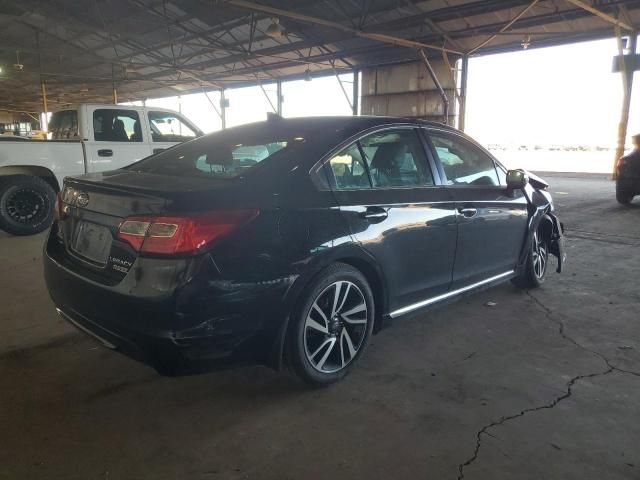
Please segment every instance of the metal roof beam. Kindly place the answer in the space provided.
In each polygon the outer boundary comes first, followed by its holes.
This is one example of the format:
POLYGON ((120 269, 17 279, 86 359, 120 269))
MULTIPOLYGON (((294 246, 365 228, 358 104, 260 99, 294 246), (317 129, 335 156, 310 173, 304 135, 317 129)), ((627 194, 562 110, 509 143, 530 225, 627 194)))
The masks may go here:
POLYGON ((358 37, 364 38, 394 45, 417 49, 428 49, 457 54, 461 54, 462 52, 442 47, 384 34, 366 32, 332 21, 297 13, 282 9, 259 4, 245 0, 226 0, 227 4, 250 10, 270 14, 275 16, 289 18, 304 23, 312 24, 342 31, 358 37))
POLYGON ((604 12, 581 0, 566 0, 570 3, 587 11, 616 26, 624 29, 630 31, 634 31, 635 29, 633 26, 616 18, 611 15, 604 12))

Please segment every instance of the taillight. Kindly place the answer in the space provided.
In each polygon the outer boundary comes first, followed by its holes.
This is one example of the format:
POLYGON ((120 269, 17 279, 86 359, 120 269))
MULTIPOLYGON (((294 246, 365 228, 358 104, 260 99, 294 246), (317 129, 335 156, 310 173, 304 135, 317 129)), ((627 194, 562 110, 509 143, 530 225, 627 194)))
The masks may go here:
POLYGON ((256 217, 258 210, 230 210, 195 215, 175 216, 134 216, 126 218, 119 227, 118 238, 128 243, 139 253, 167 255, 186 254, 193 254, 197 253, 256 217))

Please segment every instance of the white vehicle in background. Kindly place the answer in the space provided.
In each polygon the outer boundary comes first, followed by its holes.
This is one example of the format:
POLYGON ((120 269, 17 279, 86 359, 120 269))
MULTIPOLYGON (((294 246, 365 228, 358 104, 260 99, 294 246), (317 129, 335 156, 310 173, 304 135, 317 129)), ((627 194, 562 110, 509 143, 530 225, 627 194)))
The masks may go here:
POLYGON ((53 113, 49 125, 52 140, 34 140, 30 141, 5 139, 0 143, 0 229, 15 235, 28 235, 40 232, 48 228, 52 221, 56 194, 60 189, 66 176, 117 169, 177 144, 202 135, 201 131, 179 113, 160 108, 113 105, 82 104, 75 108, 53 113))

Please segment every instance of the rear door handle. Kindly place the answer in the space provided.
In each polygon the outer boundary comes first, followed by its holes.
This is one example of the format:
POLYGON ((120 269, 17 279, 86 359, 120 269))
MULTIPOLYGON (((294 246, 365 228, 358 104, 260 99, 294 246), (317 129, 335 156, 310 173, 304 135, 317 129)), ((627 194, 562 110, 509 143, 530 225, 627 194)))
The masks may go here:
POLYGON ((103 157, 109 157, 113 156, 113 150, 109 149, 101 149, 97 151, 98 156, 103 157))
POLYGON ((465 217, 466 218, 470 218, 474 217, 477 213, 477 209, 468 207, 466 208, 460 208, 458 209, 459 213, 465 217))
POLYGON ((388 217, 388 212, 384 209, 380 207, 368 207, 365 212, 362 213, 362 217, 372 223, 376 223, 380 222, 384 220, 388 217))

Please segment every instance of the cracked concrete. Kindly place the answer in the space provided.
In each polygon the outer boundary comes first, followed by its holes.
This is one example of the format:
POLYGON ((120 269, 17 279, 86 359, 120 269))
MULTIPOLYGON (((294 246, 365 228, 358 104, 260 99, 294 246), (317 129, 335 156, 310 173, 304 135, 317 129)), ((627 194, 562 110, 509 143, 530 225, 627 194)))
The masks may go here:
POLYGON ((569 194, 555 197, 559 212, 567 227, 569 260, 565 274, 552 274, 542 288, 526 293, 505 285, 466 298, 454 304, 401 321, 374 339, 360 367, 344 382, 329 389, 310 392, 286 374, 255 367, 178 379, 161 378, 149 369, 99 347, 57 319, 42 283, 39 259, 42 238, 0 238, 0 284, 5 300, 0 316, 0 478, 129 479, 295 479, 299 478, 436 479, 636 479, 640 477, 640 325, 637 321, 640 296, 637 284, 640 261, 636 252, 640 239, 640 206, 624 209, 616 206, 611 182, 601 179, 561 177, 549 176, 553 188, 569 194))
POLYGON ((613 372, 617 372, 639 376, 639 373, 619 368, 615 366, 603 355, 580 344, 565 332, 565 326, 561 319, 556 319, 553 311, 542 303, 531 291, 526 291, 527 295, 534 301, 536 305, 542 309, 548 318, 558 326, 558 332, 561 337, 577 347, 586 351, 596 356, 602 360, 607 368, 603 371, 579 375, 575 376, 568 381, 566 385, 566 392, 544 405, 529 408, 512 415, 502 417, 498 420, 490 423, 477 432, 476 437, 476 445, 472 457, 459 465, 458 470, 459 471, 458 480, 465 479, 464 470, 478 459, 482 442, 482 438, 485 434, 490 436, 489 430, 502 425, 507 422, 531 413, 553 408, 564 400, 570 397, 573 393, 573 386, 579 381, 585 379, 591 379, 607 375, 613 372))

